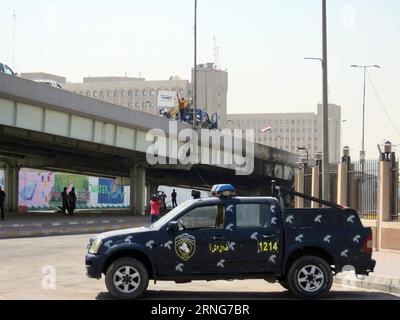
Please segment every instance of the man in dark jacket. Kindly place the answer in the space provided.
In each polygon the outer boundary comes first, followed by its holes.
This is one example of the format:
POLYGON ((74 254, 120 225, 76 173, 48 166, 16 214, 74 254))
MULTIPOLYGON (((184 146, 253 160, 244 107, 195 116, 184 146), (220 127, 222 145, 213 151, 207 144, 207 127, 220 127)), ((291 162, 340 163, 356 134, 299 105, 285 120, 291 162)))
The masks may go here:
POLYGON ((173 191, 171 195, 172 200, 172 204, 173 208, 177 207, 177 193, 174 188, 173 191))
POLYGON ((67 215, 66 214, 67 209, 69 212, 69 206, 68 199, 67 188, 65 187, 63 192, 61 193, 62 203, 62 211, 63 215, 67 215))
POLYGON ((68 195, 69 209, 69 213, 72 217, 74 214, 74 210, 76 209, 77 197, 75 192, 75 188, 72 188, 71 192, 68 195))
POLYGON ((1 220, 4 221, 5 219, 5 202, 6 194, 2 189, 0 186, 0 206, 1 216, 1 220))

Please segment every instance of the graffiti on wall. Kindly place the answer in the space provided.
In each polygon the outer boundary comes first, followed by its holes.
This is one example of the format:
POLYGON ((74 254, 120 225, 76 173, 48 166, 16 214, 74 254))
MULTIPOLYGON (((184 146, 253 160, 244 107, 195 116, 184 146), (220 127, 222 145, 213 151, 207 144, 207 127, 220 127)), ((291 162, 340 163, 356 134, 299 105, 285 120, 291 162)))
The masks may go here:
POLYGON ((29 210, 51 210, 57 208, 61 203, 61 194, 65 187, 69 193, 74 188, 77 195, 77 209, 104 208, 124 208, 129 207, 129 200, 130 190, 129 186, 124 186, 121 179, 111 179, 91 177, 79 175, 74 175, 62 173, 46 172, 27 169, 21 169, 19 177, 19 207, 25 207, 29 210))

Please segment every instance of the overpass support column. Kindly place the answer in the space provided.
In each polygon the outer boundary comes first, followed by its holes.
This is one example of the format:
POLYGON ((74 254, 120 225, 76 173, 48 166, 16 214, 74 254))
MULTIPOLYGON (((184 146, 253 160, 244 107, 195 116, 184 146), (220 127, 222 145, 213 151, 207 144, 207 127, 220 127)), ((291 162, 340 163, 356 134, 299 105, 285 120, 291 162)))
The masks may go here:
POLYGON ((130 179, 131 193, 130 197, 131 201, 130 206, 130 213, 133 215, 139 215, 137 216, 145 215, 146 187, 145 189, 146 183, 146 169, 135 166, 135 167, 130 170, 130 179))
POLYGON ((8 164, 5 170, 5 191, 7 196, 6 199, 6 206, 7 204, 6 210, 10 212, 17 212, 19 205, 18 201, 19 183, 19 173, 20 167, 15 163, 11 163, 13 164, 8 164))
POLYGON ((350 156, 350 151, 349 147, 345 146, 343 150, 343 155, 341 163, 338 166, 338 170, 337 203, 340 205, 345 206, 349 206, 349 172, 351 159, 350 156))

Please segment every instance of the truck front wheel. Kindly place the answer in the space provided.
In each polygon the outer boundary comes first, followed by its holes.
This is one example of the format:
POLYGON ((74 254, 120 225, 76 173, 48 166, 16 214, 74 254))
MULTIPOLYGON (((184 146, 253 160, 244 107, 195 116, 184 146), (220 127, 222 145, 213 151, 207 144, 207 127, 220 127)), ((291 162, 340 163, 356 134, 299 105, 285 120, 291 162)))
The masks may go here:
POLYGON ((106 272, 105 282, 108 290, 115 298, 123 300, 133 300, 139 298, 147 290, 149 279, 148 273, 146 268, 139 260, 132 258, 124 258, 114 261, 106 272))
POLYGON ((330 291, 333 281, 333 276, 331 268, 326 261, 316 256, 304 256, 295 261, 290 268, 287 277, 287 284, 291 292, 297 297, 301 299, 317 299, 321 298, 330 291))

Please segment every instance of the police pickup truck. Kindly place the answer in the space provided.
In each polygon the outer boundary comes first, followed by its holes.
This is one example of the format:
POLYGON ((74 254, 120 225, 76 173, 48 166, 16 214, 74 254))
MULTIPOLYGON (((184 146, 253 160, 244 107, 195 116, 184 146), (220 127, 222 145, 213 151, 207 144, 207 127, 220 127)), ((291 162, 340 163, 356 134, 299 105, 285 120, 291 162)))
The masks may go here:
POLYGON ((364 228, 356 211, 346 208, 296 209, 282 209, 279 199, 270 197, 236 197, 234 188, 230 185, 216 185, 212 190, 213 197, 188 201, 177 207, 154 224, 139 228, 101 234, 90 241, 86 258, 87 276, 100 280, 104 273, 107 290, 116 298, 126 300, 139 298, 147 289, 149 280, 183 283, 199 280, 264 279, 269 282, 278 282, 298 298, 307 299, 319 299, 331 290, 333 275, 341 272, 345 266, 352 266, 357 275, 367 275, 374 270, 375 262, 372 258, 372 232, 370 228, 364 228))

